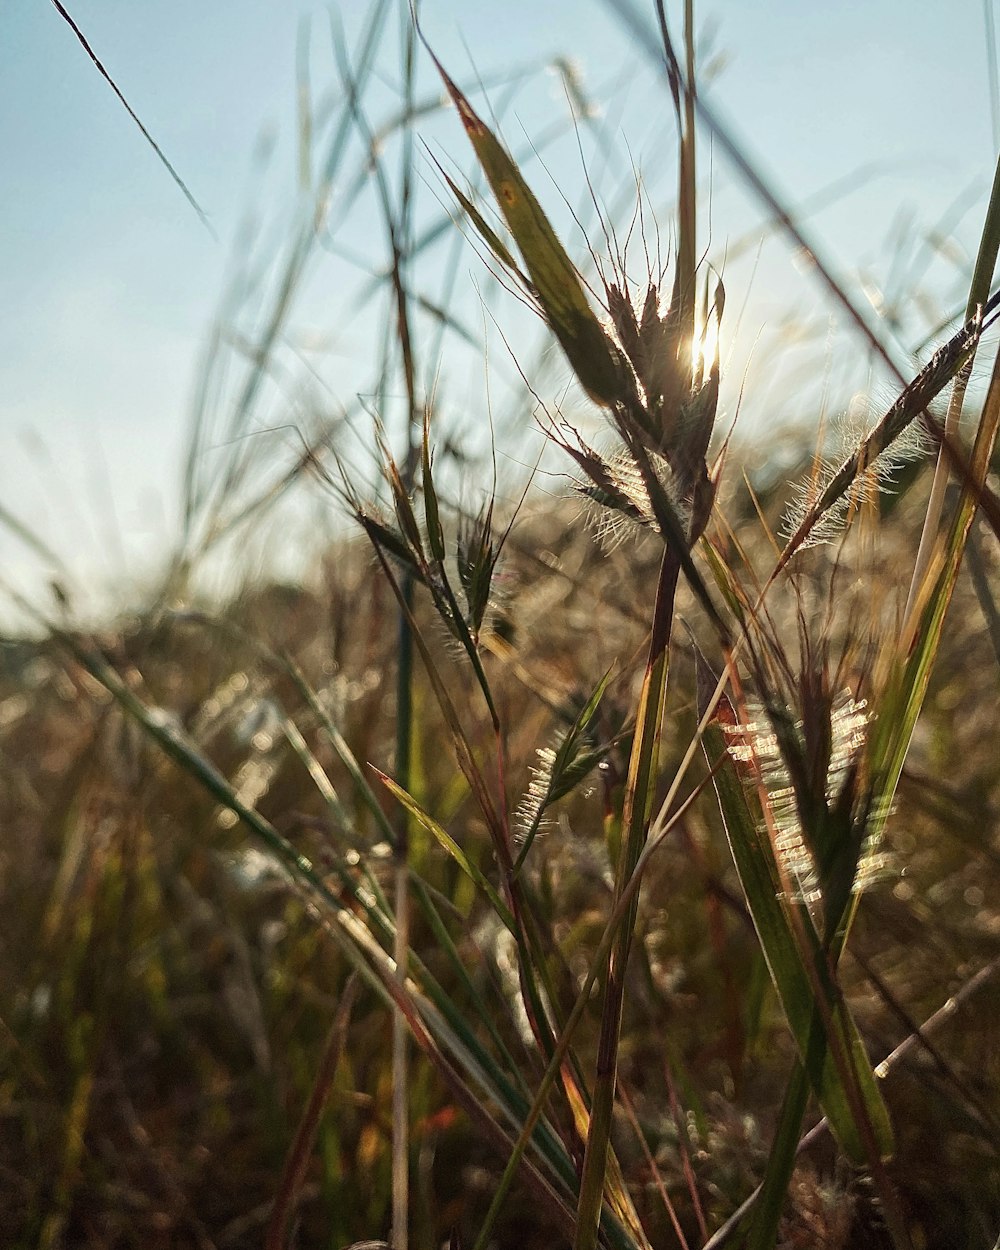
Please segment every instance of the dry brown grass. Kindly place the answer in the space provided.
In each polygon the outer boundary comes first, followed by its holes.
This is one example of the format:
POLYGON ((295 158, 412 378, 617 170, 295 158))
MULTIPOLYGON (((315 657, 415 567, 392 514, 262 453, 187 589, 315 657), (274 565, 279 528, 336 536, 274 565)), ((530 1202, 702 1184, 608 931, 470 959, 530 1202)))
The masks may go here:
MULTIPOLYGON (((347 967, 296 895, 206 794, 138 734, 104 692, 55 642, 5 646, 1 687, 2 1019, 7 1036, 0 1108, 3 1243, 10 1246, 257 1245, 347 967)), ((664 1184, 697 1239, 679 1143, 685 1141, 709 1226, 729 1215, 759 1174, 792 1051, 765 976, 715 814, 705 802, 684 818, 656 860, 643 895, 622 1044, 621 1076, 664 1184)), ((100 639, 117 668, 148 701, 178 721, 288 838, 321 864, 334 831, 314 786, 275 730, 277 707, 300 725, 356 823, 351 836, 388 873, 388 852, 297 692, 241 634, 292 654, 327 701, 358 758, 388 768, 392 758, 394 633, 383 583, 362 548, 348 543, 330 554, 318 589, 251 589, 222 610, 198 617, 134 619, 100 639)), ((889 1051, 918 1023, 1000 953, 997 698, 992 656, 975 596, 963 577, 930 698, 889 828, 887 872, 866 897, 851 943, 881 988, 848 956, 844 977, 873 1058, 889 1051)), ((600 715, 603 737, 626 726, 640 674, 644 629, 637 616, 656 560, 649 543, 602 554, 571 511, 552 506, 524 518, 507 550, 502 622, 486 660, 509 731, 510 792, 521 790, 536 747, 612 662, 619 666, 600 715)), ((986 1244, 1000 1215, 996 1148, 998 987, 991 982, 933 1033, 934 1053, 917 1046, 884 1083, 901 1145, 892 1173, 926 1247, 986 1244)), ((339 1245, 384 1231, 388 1210, 389 1024, 382 1004, 360 995, 303 1193, 297 1245, 339 1245)), ((600 815, 626 765, 622 747, 582 791, 560 803, 554 824, 537 842, 534 881, 572 983, 583 975, 602 932, 611 881, 600 815)), ((453 1225, 474 1232, 500 1164, 429 1070, 418 1063, 411 1100, 415 1180, 412 1220, 416 1244, 437 1245, 453 1225)), ((820 1146, 795 1174, 783 1245, 881 1245, 869 1194, 820 1146)), ((414 847, 414 868, 468 918, 455 931, 514 1051, 520 1047, 516 1015, 502 1006, 510 989, 509 951, 453 863, 426 841, 414 847)), ((489 872, 487 841, 450 762, 425 684, 418 680, 416 774, 423 799, 489 872)), ((624 1120, 614 1130, 626 1175, 654 1245, 670 1237, 647 1161, 624 1120)), ((684 637, 677 639, 662 775, 669 773, 693 726, 692 666, 684 637)), ((528 1203, 513 1201, 496 1234, 502 1246, 552 1245, 553 1232, 528 1203)), ((891 570, 918 502, 907 497, 884 532, 878 563, 891 570)), ((413 945, 445 979, 450 973, 419 923, 413 945)), ((762 547, 757 522, 744 522, 738 535, 751 554, 762 547)), ((488 720, 468 706, 488 749, 488 720)), ((583 1054, 594 1044, 595 1019, 584 1025, 583 1054)))

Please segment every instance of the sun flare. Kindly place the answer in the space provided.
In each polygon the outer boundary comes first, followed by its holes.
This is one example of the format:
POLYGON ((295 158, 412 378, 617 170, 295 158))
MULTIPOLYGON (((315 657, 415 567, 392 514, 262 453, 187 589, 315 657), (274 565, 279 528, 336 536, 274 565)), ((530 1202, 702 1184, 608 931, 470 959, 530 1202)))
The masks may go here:
POLYGON ((700 316, 696 320, 695 332, 691 343, 692 357, 692 377, 697 386, 704 382, 716 358, 719 345, 719 320, 714 314, 709 316, 707 322, 703 322, 700 316))

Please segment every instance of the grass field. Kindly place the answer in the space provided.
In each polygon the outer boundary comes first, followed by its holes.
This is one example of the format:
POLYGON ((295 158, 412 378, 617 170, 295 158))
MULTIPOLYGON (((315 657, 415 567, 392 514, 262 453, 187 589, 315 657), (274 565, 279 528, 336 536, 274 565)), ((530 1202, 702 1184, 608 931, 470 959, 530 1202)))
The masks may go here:
MULTIPOLYGON (((315 217, 292 243, 225 412, 210 364, 190 439, 181 536, 163 584, 136 610, 84 631, 66 606, 36 613, 36 634, 0 645, 0 1031, 0 1242, 17 1247, 476 1247, 861 1247, 993 1249, 1000 1234, 1000 750, 1000 519, 994 453, 1000 394, 990 295, 1000 233, 1000 196, 987 209, 966 309, 935 356, 906 375, 832 277, 828 296, 859 328, 859 351, 882 353, 898 398, 842 456, 811 432, 784 436, 779 474, 718 413, 723 281, 702 258, 698 133, 726 150, 726 127, 696 100, 692 5, 678 31, 660 30, 677 125, 677 190, 668 259, 650 269, 613 247, 580 273, 484 108, 438 67, 478 173, 467 183, 441 171, 458 222, 505 285, 533 308, 574 382, 564 408, 539 402, 533 416, 575 490, 499 495, 488 457, 476 507, 426 388, 454 329, 438 307, 432 333, 420 332, 414 217, 416 153, 407 123, 390 173, 372 143, 369 175, 387 236, 385 341, 373 349, 402 424, 377 408, 369 445, 381 477, 351 464, 331 422, 275 475, 241 439, 314 241, 315 217), (286 498, 318 489, 346 523, 303 582, 245 576, 220 599, 198 591, 201 564, 267 534, 286 498), (961 409, 974 357, 990 382, 961 409), (221 429, 231 435, 229 460, 203 454, 221 429)), ((343 75, 351 88, 330 133, 372 137, 361 101, 390 5, 378 3, 343 75)), ((433 55, 408 26, 400 44, 405 122, 416 121, 413 62, 433 55)))

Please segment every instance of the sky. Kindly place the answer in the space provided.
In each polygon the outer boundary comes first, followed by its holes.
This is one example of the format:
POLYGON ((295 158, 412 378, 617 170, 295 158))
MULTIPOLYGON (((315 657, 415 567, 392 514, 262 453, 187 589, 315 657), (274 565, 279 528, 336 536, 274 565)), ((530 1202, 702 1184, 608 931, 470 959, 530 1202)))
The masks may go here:
MULTIPOLYGON (((0 9, 0 162, 7 192, 0 200, 0 447, 0 516, 13 515, 52 549, 74 594, 113 597, 142 587, 179 534, 182 455, 207 342, 234 273, 245 263, 247 217, 261 222, 254 256, 277 255, 302 219, 305 190, 299 166, 297 100, 305 61, 316 128, 312 178, 322 143, 322 114, 341 99, 330 29, 356 43, 369 6, 357 0, 334 6, 259 0, 67 0, 66 8, 208 216, 209 230, 184 198, 49 0, 5 0, 0 9)), ((707 75, 703 91, 789 202, 809 208, 808 225, 860 301, 899 301, 899 346, 913 348, 941 313, 962 305, 997 151, 987 50, 989 0, 914 5, 911 0, 845 0, 823 5, 791 0, 704 0, 695 8, 707 75)), ((600 201, 627 205, 639 169, 651 204, 668 206, 673 160, 669 98, 609 4, 592 0, 505 0, 505 4, 423 0, 421 11, 428 40, 456 78, 471 85, 481 76, 510 146, 528 153, 553 126, 562 133, 526 171, 577 255, 586 256, 564 202, 587 206, 585 179, 560 77, 541 68, 557 57, 569 58, 599 112, 579 140, 607 153, 593 172, 600 201), (519 65, 536 68, 509 94, 503 80, 519 65)), ((729 408, 747 380, 748 412, 766 446, 769 423, 809 417, 818 378, 863 376, 865 360, 846 330, 830 331, 830 303, 726 165, 706 143, 700 168, 711 205, 710 255, 726 269, 729 408), (808 326, 807 344, 780 356, 795 327, 808 326), (794 381, 804 368, 814 389, 794 381)), ((367 263, 384 264, 384 240, 370 187, 338 216, 336 235, 313 261, 288 321, 284 381, 261 400, 252 428, 297 424, 323 407, 341 412, 370 382, 378 333, 377 303, 359 304, 367 263)), ((436 111, 419 127, 420 222, 440 216, 445 191, 431 155, 455 171, 471 167, 455 117, 436 111)), ((0 522, 0 582, 41 603, 56 567, 0 522)), ((520 326, 519 311, 501 298, 486 317, 479 302, 490 275, 468 247, 455 268, 456 302, 484 338, 497 340, 490 316, 520 326)), ((392 114, 399 77, 395 13, 386 26, 379 71, 366 100, 374 124, 392 114)), ((481 375, 447 378, 457 438, 488 402, 481 375)), ((261 277, 240 308, 241 325, 251 338, 275 275, 261 259, 261 277)), ((419 54, 417 96, 439 91, 429 58, 419 54)), ((334 503, 317 496, 302 525, 334 503)), ((338 174, 348 183, 360 165, 359 153, 338 174)), ((447 254, 430 250, 430 283, 447 254)), ((511 370, 493 345, 499 379, 511 370)), ((218 437, 202 454, 219 456, 218 437)), ((681 5, 667 5, 677 27, 681 5)))

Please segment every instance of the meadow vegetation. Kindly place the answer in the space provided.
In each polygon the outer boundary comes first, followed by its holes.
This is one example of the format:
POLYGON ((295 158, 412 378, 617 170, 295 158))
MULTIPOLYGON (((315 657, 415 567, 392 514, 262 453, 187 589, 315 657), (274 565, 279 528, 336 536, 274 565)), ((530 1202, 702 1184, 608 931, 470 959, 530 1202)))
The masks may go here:
MULTIPOLYGON (((269 286, 248 282, 254 350, 222 381, 222 322, 208 353, 184 483, 183 532, 160 588, 141 608, 93 630, 76 627, 64 602, 34 635, 0 648, 0 1029, 0 1241, 20 1247, 292 1246, 645 1247, 993 1247, 1000 1232, 1000 844, 1000 627, 995 442, 1000 396, 990 324, 1000 202, 990 201, 964 312, 908 375, 698 94, 692 5, 656 28, 665 106, 676 116, 676 198, 659 247, 627 247, 628 223, 593 232, 590 263, 569 254, 483 101, 452 79, 402 13, 402 108, 387 133, 369 120, 363 102, 392 6, 377 2, 357 48, 339 47, 344 102, 325 122, 325 155, 303 179, 304 212, 269 286), (899 396, 843 456, 798 429, 780 436, 784 468, 743 473, 741 441, 718 404, 726 286, 700 250, 699 135, 710 135, 814 263, 864 350, 878 355, 899 396), (440 434, 432 381, 463 326, 419 281, 414 128, 428 109, 414 89, 416 59, 434 61, 475 174, 435 168, 450 243, 472 241, 499 282, 533 309, 574 380, 561 405, 541 401, 528 359, 521 359, 530 413, 574 487, 563 494, 500 492, 488 452, 480 492, 457 488, 471 470, 440 434), (374 285, 388 309, 369 438, 379 477, 352 462, 340 415, 305 428, 293 461, 275 469, 248 438, 293 303, 340 182, 371 192, 385 222, 386 264, 374 285), (294 492, 314 492, 347 523, 302 582, 248 577, 222 601, 198 593, 200 568, 269 526, 294 492), (962 405, 977 358, 989 385, 962 405)), ((317 138, 303 108, 304 165, 317 138)))

